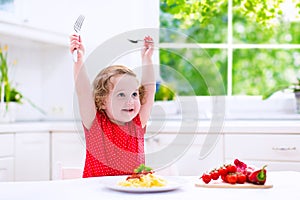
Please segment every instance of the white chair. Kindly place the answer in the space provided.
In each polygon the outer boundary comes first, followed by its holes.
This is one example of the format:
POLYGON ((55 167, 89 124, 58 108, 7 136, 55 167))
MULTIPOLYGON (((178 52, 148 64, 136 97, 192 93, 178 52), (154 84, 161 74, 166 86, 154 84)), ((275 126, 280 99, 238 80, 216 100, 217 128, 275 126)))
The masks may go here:
POLYGON ((54 166, 54 173, 52 177, 52 180, 56 180, 73 179, 82 178, 83 172, 83 167, 76 166, 72 165, 62 164, 61 162, 57 162, 54 166))
POLYGON ((60 179, 73 179, 82 178, 83 170, 82 168, 74 167, 62 167, 61 170, 60 179))

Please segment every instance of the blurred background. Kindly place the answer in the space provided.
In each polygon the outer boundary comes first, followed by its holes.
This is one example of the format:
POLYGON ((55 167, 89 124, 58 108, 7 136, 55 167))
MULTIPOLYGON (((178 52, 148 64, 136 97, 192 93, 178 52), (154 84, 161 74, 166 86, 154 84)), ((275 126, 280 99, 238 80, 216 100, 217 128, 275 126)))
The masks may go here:
MULTIPOLYGON (((73 26, 78 16, 81 14, 85 15, 85 20, 83 25, 81 34, 86 48, 86 58, 90 55, 92 51, 105 41, 121 33, 137 29, 148 27, 159 27, 159 1, 155 2, 143 0, 117 1, 118 0, 106 1, 99 1, 61 0, 47 1, 29 0, 25 1, 19 0, 0 0, 0 47, 7 55, 8 71, 11 85, 16 88, 23 96, 27 98, 37 106, 45 111, 46 115, 41 113, 38 109, 33 108, 25 99, 22 104, 17 106, 16 121, 41 120, 69 120, 74 118, 73 109, 74 87, 73 82, 73 63, 71 55, 69 51, 69 35, 74 33, 73 26)), ((139 57, 136 61, 129 57, 125 64, 129 66, 133 63, 140 62, 139 57)), ((99 72, 104 66, 99 66, 99 72)))
MULTIPOLYGON (((43 114, 35 109, 26 100, 18 107, 17 120, 68 120, 74 118, 73 108, 74 88, 73 83, 72 60, 68 48, 69 36, 73 31, 73 25, 77 17, 81 14, 86 16, 82 29, 82 38, 85 44, 87 57, 101 44, 119 34, 138 29, 149 28, 159 29, 159 50, 155 54, 159 68, 157 75, 158 82, 165 84, 178 96, 188 96, 205 99, 205 96, 225 96, 233 100, 229 107, 241 101, 240 108, 250 104, 251 109, 258 107, 263 110, 274 107, 261 100, 264 95, 279 87, 295 83, 300 75, 300 39, 299 2, 294 0, 268 2, 260 1, 221 0, 217 1, 207 0, 198 1, 164 0, 95 1, 63 0, 44 1, 32 0, 23 1, 19 0, 0 0, 0 44, 2 49, 7 45, 9 72, 12 86, 16 88, 27 98, 47 114, 43 114)), ((295 101, 291 91, 278 96, 289 100, 276 105, 288 113, 295 113, 295 101)), ((129 66, 137 65, 140 61, 135 55, 122 58, 122 62, 129 66)), ((99 70, 104 66, 99 66, 99 70)))

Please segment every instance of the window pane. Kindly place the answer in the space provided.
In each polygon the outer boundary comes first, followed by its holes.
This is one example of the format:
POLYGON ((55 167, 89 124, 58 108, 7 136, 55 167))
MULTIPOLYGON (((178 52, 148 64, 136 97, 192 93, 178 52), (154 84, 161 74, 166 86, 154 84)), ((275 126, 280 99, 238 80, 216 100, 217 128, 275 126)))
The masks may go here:
MULTIPOLYGON (((262 9, 257 11, 258 18, 259 16, 263 22, 265 20, 267 21, 265 23, 261 22, 257 22, 260 18, 256 19, 254 15, 252 18, 241 12, 242 8, 238 5, 235 5, 233 11, 233 39, 234 43, 239 44, 300 44, 300 38, 299 36, 300 32, 300 27, 299 14, 300 8, 296 8, 296 4, 291 4, 289 9, 291 10, 292 15, 285 10, 280 7, 280 12, 283 12, 281 16, 271 17, 268 16, 268 11, 262 9), (298 19, 295 17, 298 16, 298 19), (268 21, 268 17, 270 18, 268 21)), ((263 3, 260 3, 260 6, 263 6, 263 3)), ((251 4, 252 6, 251 1, 247 2, 251 4)))
POLYGON ((282 85, 285 83, 296 81, 297 75, 300 76, 300 50, 272 49, 267 50, 265 49, 238 49, 234 50, 233 57, 233 95, 262 95, 276 86, 282 85))
POLYGON ((4 11, 13 12, 14 10, 14 0, 0 0, 0 11, 4 11))
MULTIPOLYGON (((227 72, 227 49, 189 49, 192 45, 187 44, 176 47, 176 43, 208 43, 207 48, 216 47, 208 45, 214 44, 227 43, 227 8, 228 5, 227 0, 222 0, 216 1, 212 0, 194 1, 160 0, 160 25, 161 29, 160 34, 160 43, 173 43, 175 49, 161 49, 160 53, 161 71, 161 76, 164 80, 173 84, 178 90, 179 95, 206 95, 223 94, 227 89, 227 82, 232 83, 232 95, 262 95, 276 86, 289 82, 296 81, 296 77, 300 75, 299 65, 300 61, 300 49, 286 49, 289 45, 285 45, 283 49, 272 46, 267 50, 269 44, 300 44, 300 3, 291 6, 293 11, 289 12, 281 5, 281 1, 271 1, 266 4, 267 1, 233 1, 232 26, 232 35, 228 35, 234 44, 228 43, 228 48, 234 48, 233 55, 233 63, 228 63, 230 69, 232 64, 232 71, 227 72), (260 45, 253 49, 249 49, 249 44, 267 44, 262 50, 260 45), (191 4, 198 5, 197 10, 199 16, 195 17, 195 13, 192 8, 191 4), (220 78, 214 83, 214 79, 217 73, 220 78), (227 73, 231 73, 228 77, 232 77, 232 80, 227 80, 227 73), (214 66, 215 71, 211 71, 210 66, 214 66), (221 84, 224 90, 217 89, 221 84), (203 53, 203 51, 207 52, 209 56, 203 53), (234 45, 236 44, 246 44, 244 45, 234 45), (189 87, 184 84, 188 83, 189 87), (294 18, 298 15, 298 19, 294 18), (210 91, 218 91, 214 93, 210 91)), ((296 3, 299 1, 282 1, 283 3, 292 2, 296 3)), ((164 47, 174 47, 171 45, 165 45, 164 47)))
POLYGON ((179 40, 178 35, 174 33, 175 34, 169 34, 172 32, 160 32, 160 42, 167 43, 171 42, 202 43, 226 43, 227 39, 227 0, 217 1, 213 0, 197 1, 176 1, 160 0, 160 28, 166 28, 178 32, 183 33, 188 36, 185 41, 179 40))
POLYGON ((227 88, 227 51, 223 49, 208 49, 204 50, 200 48, 198 49, 188 49, 160 49, 160 61, 161 65, 160 70, 160 74, 163 80, 174 88, 175 88, 177 94, 182 96, 205 95, 225 95, 227 88))

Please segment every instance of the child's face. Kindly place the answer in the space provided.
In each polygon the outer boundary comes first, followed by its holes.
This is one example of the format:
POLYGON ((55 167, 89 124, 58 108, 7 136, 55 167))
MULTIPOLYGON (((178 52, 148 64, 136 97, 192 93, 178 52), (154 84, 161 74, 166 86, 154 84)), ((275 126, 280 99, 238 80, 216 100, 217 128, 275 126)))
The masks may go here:
POLYGON ((139 112, 141 106, 139 96, 139 85, 138 81, 135 77, 128 75, 119 75, 110 79, 114 86, 111 89, 106 101, 105 105, 105 109, 106 113, 110 119, 116 123, 122 124, 131 121, 139 112))

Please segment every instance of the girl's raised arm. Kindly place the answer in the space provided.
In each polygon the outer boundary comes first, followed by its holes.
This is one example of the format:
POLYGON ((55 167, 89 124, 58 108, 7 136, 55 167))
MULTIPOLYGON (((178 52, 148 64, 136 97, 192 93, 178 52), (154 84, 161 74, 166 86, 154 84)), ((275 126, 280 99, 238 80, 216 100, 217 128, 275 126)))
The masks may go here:
POLYGON ((141 105, 140 114, 139 112, 141 121, 143 127, 146 125, 151 113, 152 108, 154 101, 155 89, 156 87, 155 82, 154 67, 152 61, 153 49, 154 51, 153 44, 153 39, 149 36, 148 36, 144 38, 145 41, 144 46, 141 52, 142 62, 142 74, 141 83, 144 87, 145 91, 144 104, 141 105))
POLYGON ((77 58, 77 62, 74 62, 74 75, 75 87, 77 95, 79 105, 79 109, 82 122, 84 126, 88 129, 91 127, 96 114, 96 107, 94 101, 93 91, 83 62, 84 52, 84 47, 81 40, 80 36, 74 34, 70 36, 70 50, 72 54, 75 49, 79 50, 78 51, 77 58))

